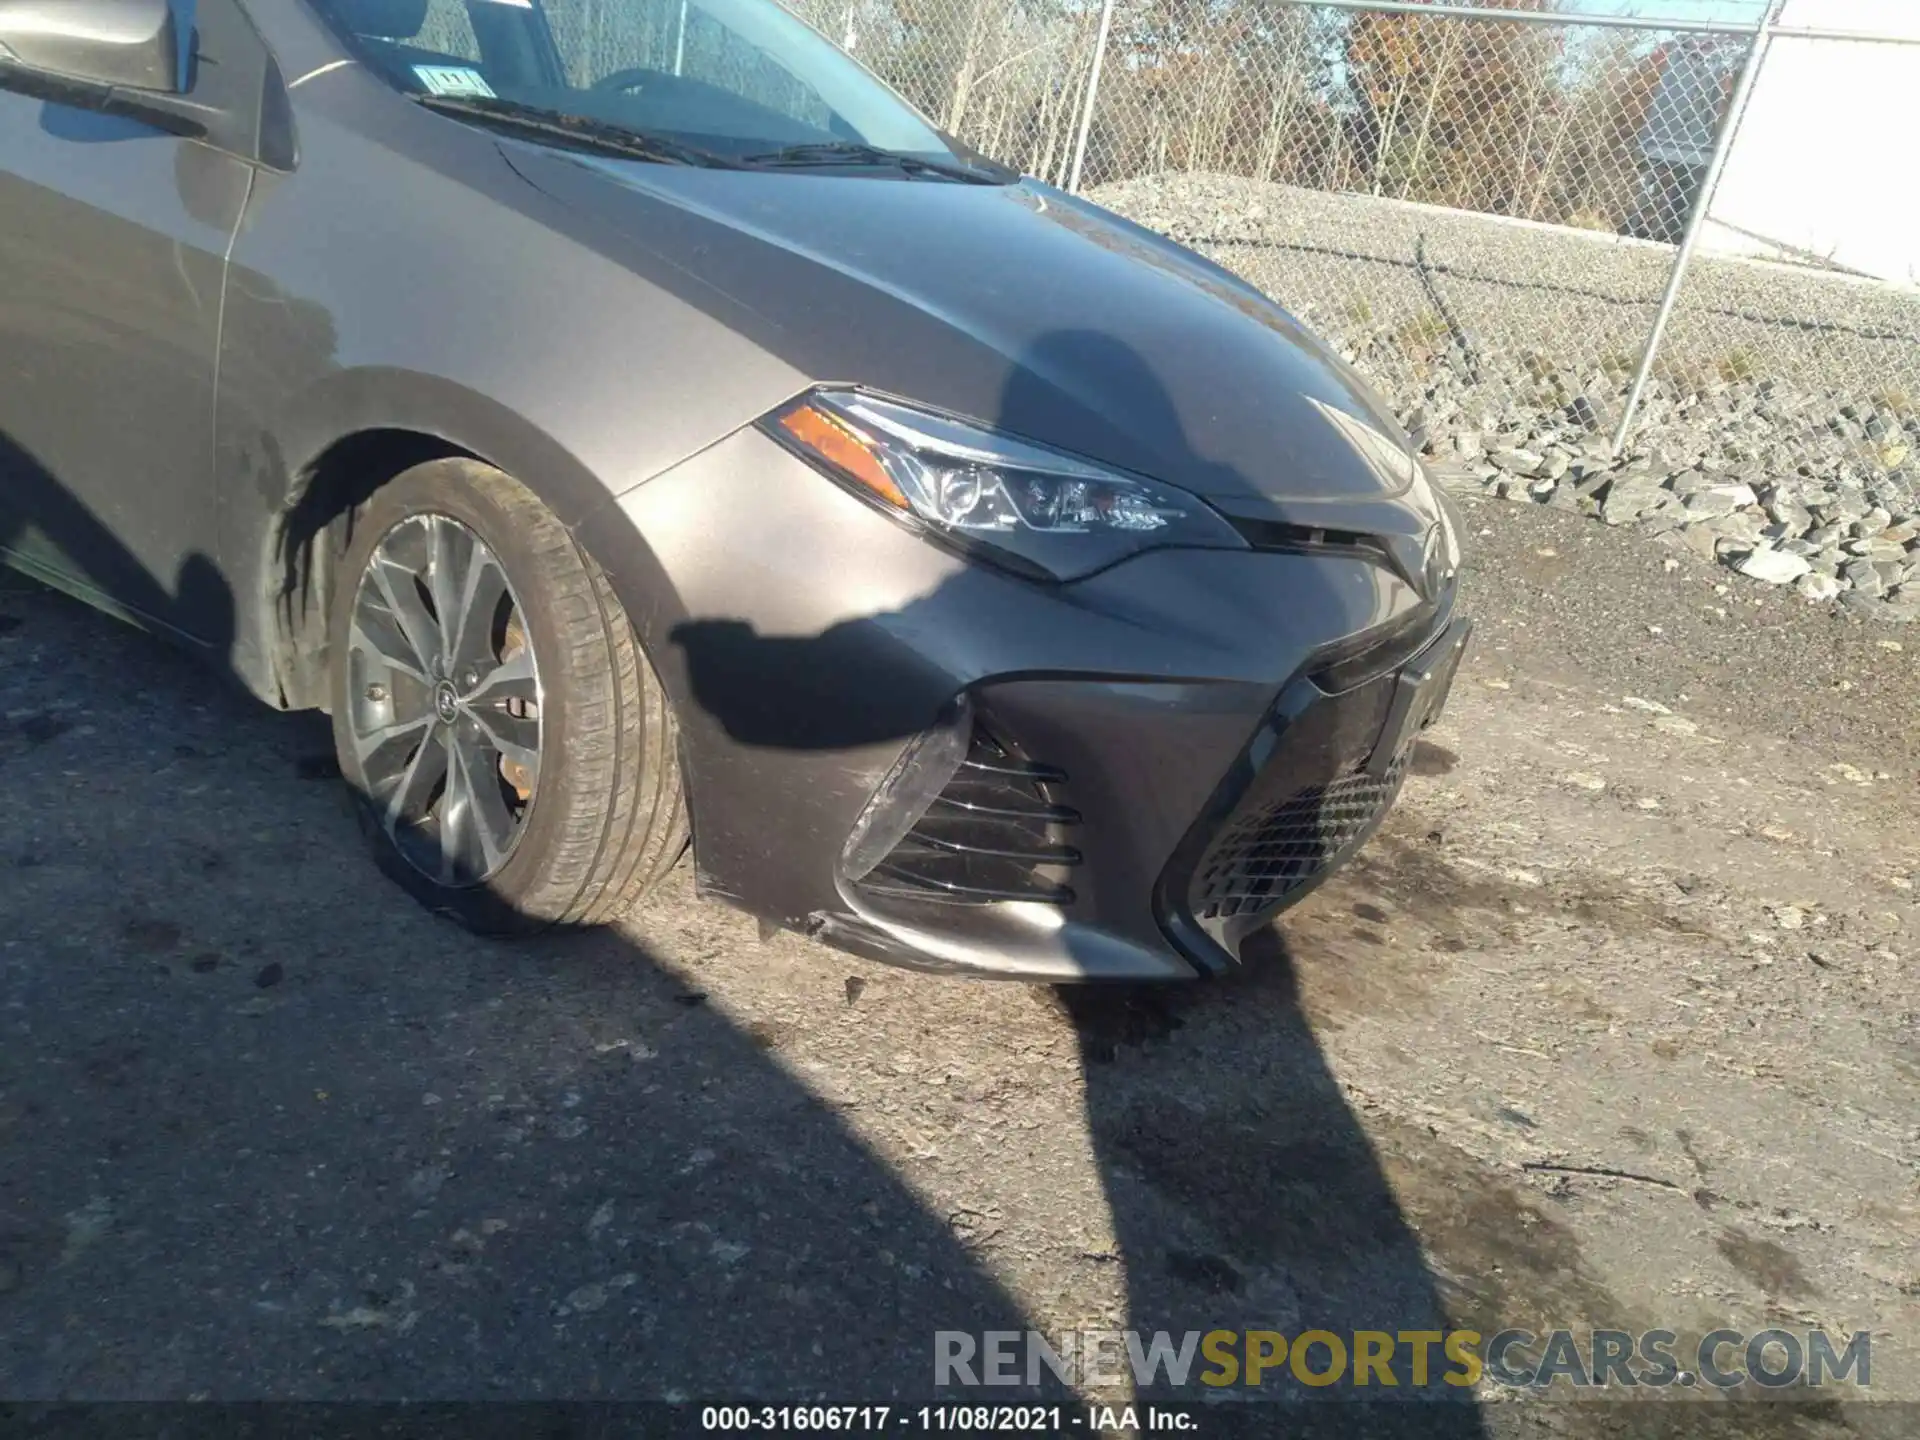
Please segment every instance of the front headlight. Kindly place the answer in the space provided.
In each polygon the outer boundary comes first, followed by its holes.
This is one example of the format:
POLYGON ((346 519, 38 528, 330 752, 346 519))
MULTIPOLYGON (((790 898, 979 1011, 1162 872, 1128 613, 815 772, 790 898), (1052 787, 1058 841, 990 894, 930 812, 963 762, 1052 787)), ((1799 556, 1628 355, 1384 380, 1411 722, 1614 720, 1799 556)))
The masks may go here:
POLYGON ((1080 578, 1144 550, 1166 547, 1247 549, 1247 543, 1224 518, 1190 493, 964 421, 853 390, 817 390, 763 420, 766 431, 858 495, 907 523, 1021 573, 1062 581, 1080 578))

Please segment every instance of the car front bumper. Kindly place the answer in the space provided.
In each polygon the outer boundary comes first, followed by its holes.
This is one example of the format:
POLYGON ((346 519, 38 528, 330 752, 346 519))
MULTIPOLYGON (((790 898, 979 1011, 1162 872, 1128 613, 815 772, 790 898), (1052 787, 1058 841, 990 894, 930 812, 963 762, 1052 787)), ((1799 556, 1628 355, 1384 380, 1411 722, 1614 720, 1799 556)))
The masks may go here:
POLYGON ((1045 587, 951 555, 856 499, 756 431, 746 430, 624 495, 581 536, 607 570, 677 710, 701 888, 776 922, 893 964, 1032 980, 1183 979, 1232 965, 1244 935, 1311 889, 1365 840, 1393 800, 1413 736, 1439 707, 1466 636, 1450 590, 1427 598, 1381 559, 1353 551, 1152 551, 1073 584, 1045 587))

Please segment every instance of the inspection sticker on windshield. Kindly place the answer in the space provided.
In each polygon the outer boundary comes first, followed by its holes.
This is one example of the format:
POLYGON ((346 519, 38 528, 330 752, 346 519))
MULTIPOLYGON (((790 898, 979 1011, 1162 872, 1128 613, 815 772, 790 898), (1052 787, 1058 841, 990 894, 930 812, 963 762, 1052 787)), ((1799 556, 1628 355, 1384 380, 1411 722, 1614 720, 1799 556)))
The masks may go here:
POLYGON ((496 94, 478 71, 467 67, 447 66, 415 65, 413 71, 428 92, 434 95, 492 97, 496 94))

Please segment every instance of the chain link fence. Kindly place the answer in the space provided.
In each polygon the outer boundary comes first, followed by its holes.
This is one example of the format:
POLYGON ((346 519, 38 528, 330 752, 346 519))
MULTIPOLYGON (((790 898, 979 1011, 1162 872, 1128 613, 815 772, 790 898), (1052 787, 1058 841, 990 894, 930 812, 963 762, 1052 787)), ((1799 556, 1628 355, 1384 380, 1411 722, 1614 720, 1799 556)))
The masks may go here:
MULTIPOLYGON (((1855 52, 1895 51, 1920 83, 1920 33, 1856 38, 1779 26, 1782 0, 1747 0, 1751 15, 1730 23, 1728 4, 1676 16, 1684 0, 1579 7, 1570 0, 1107 0, 791 0, 797 9, 962 139, 1033 176, 1073 188, 1222 262, 1302 317, 1381 387, 1428 450, 1489 489, 1643 522, 1723 558, 1775 546, 1796 557, 1772 568, 1813 595, 1907 596, 1919 619, 1920 523, 1901 525, 1920 505, 1920 287, 1860 277, 1803 254, 1746 259, 1693 243, 1715 232, 1718 173, 1779 36, 1822 49, 1836 75, 1855 69, 1855 52)), ((1815 124, 1821 96, 1772 97, 1815 124)), ((1882 143, 1885 136, 1836 135, 1835 146, 1882 143)))
MULTIPOLYGON (((1029 175, 1076 190, 1219 261, 1295 312, 1379 386, 1416 439, 1463 483, 1647 525, 1697 549, 1759 570, 1816 598, 1893 599, 1920 620, 1920 204, 1893 139, 1911 126, 1903 105, 1920 85, 1920 4, 1904 0, 1378 0, 784 0, 954 135, 1029 175), (1879 205, 1848 220, 1880 270, 1779 240, 1801 211, 1847 210, 1856 190, 1879 205), (1821 185, 1827 159, 1894 154, 1841 195, 1821 185), (1808 30, 1805 16, 1881 17, 1886 35, 1808 30), (1864 91, 1880 96, 1880 120, 1862 123, 1855 103, 1864 91)), ((744 41, 696 0, 542 0, 568 64, 738 76, 739 87, 801 115, 811 92, 785 96, 780 58, 744 41)), ((429 27, 452 53, 466 53, 466 0, 432 0, 429 27)))
POLYGON ((1664 291, 1675 244, 1698 192, 1740 55, 1730 37, 1449 14, 1279 4, 1251 37, 1232 13, 1211 12, 1198 42, 1203 54, 1229 43, 1242 53, 1226 75, 1189 98, 1181 58, 1118 65, 1097 99, 1085 174, 1095 198, 1172 231, 1294 309, 1434 427, 1473 437, 1518 430, 1535 416, 1572 408, 1592 435, 1615 421, 1664 291), (1175 176, 1236 176, 1241 184, 1182 181, 1175 176))
POLYGON ((1018 0, 787 0, 788 6, 867 65, 949 133, 1029 175, 1063 186, 1070 178, 1074 147, 1099 44, 1101 9, 1084 1, 1031 4, 1018 0))

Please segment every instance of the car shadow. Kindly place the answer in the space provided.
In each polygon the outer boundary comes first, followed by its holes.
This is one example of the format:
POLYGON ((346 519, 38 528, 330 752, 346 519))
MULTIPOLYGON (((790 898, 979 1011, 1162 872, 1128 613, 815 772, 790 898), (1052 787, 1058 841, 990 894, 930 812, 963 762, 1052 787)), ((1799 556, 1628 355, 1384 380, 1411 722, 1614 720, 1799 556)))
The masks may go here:
POLYGON ((1250 938, 1237 974, 1189 987, 1061 987, 1053 996, 1081 1041, 1088 1132, 1099 1160, 1127 1290, 1129 1326, 1146 1334, 1233 1331, 1237 1372, 1197 1361, 1194 1373, 1214 1380, 1171 1387, 1162 1375, 1147 1396, 1188 1399, 1221 1380, 1208 1401, 1287 1404, 1289 1432, 1473 1438, 1487 1432, 1467 1392, 1446 1382, 1437 1335, 1463 1323, 1449 1313, 1420 1243, 1300 1004, 1295 959, 1283 930, 1274 927, 1250 938), (1355 1390, 1350 1382, 1354 1335, 1364 1330, 1394 1338, 1395 1391, 1355 1390), (1322 1343, 1294 1370, 1289 1342, 1313 1330, 1339 1338, 1346 1361, 1338 1384, 1318 1384, 1335 1357, 1322 1343), (1283 1357, 1257 1379, 1247 1373, 1244 1334, 1271 1331, 1283 1357), (1405 1332, 1435 1332, 1428 1383, 1415 1386, 1405 1332), (1195 1082, 1232 1072, 1236 1084, 1195 1082))

